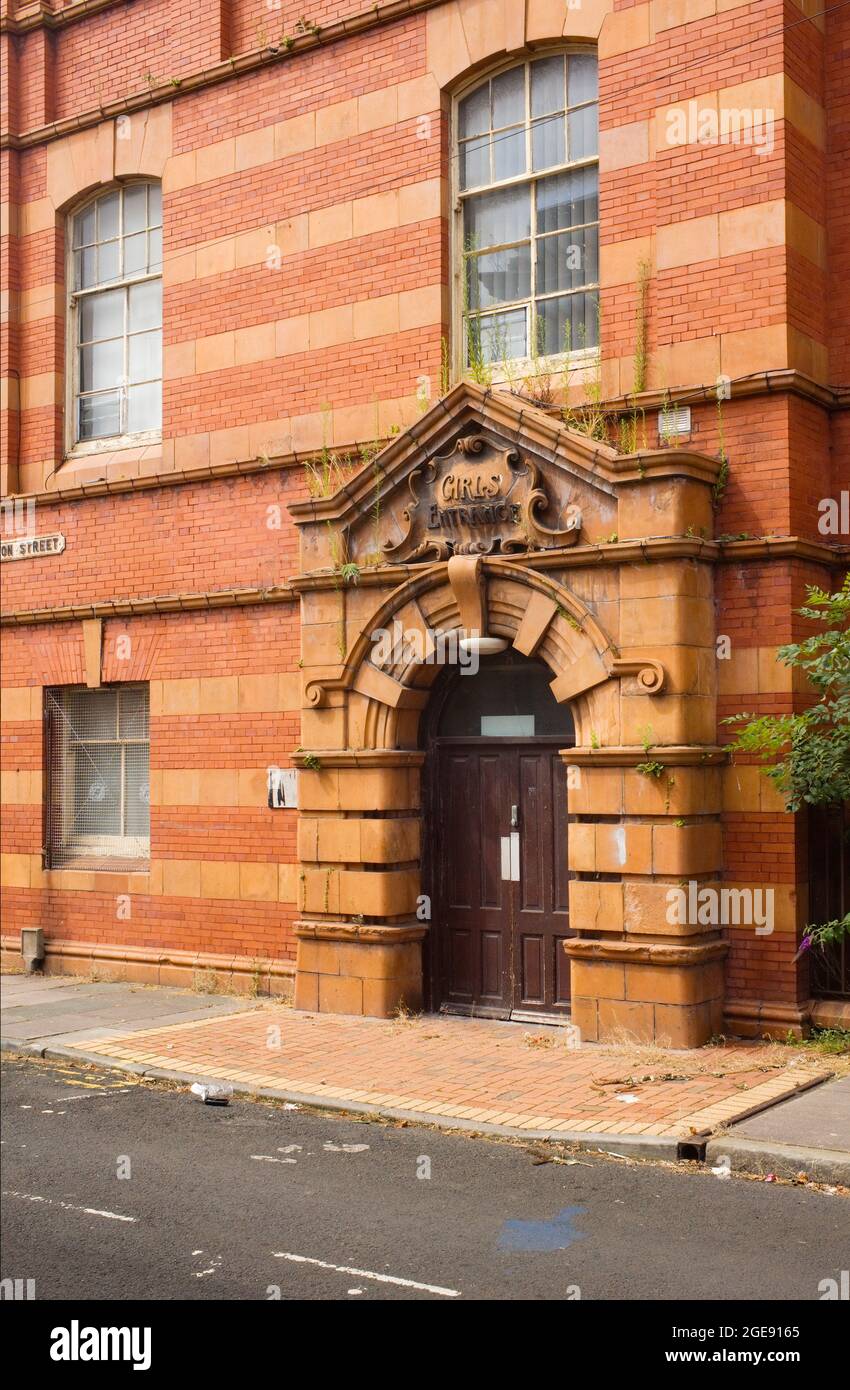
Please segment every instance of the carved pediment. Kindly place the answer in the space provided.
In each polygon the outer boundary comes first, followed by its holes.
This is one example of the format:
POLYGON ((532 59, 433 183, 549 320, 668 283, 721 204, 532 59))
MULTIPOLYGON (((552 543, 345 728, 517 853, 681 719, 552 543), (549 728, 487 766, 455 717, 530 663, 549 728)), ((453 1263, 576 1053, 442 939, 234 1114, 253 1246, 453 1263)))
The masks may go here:
POLYGON ((391 561, 441 560, 454 555, 511 554, 575 544, 581 527, 581 510, 574 502, 566 505, 560 528, 548 528, 539 517, 548 511, 555 515, 559 509, 552 505, 538 469, 528 456, 516 448, 499 447, 480 432, 459 437, 449 452, 428 460, 409 474, 408 485, 412 500, 401 513, 406 529, 400 539, 386 539, 382 547, 384 557, 391 561))
POLYGON ((718 463, 684 450, 654 450, 624 457, 607 445, 572 431, 558 419, 507 394, 462 383, 385 446, 375 459, 363 464, 332 494, 292 504, 290 509, 302 533, 302 572, 338 569, 349 562, 361 567, 441 561, 456 555, 515 555, 618 538, 618 501, 623 485, 685 477, 712 483, 718 463))

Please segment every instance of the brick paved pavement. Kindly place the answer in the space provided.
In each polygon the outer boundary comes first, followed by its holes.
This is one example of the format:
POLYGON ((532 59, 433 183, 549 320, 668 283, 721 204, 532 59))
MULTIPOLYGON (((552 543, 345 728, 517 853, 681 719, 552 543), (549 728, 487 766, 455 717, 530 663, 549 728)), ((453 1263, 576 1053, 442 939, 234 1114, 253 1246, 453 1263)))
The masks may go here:
POLYGON ((229 1080, 247 1088, 268 1088, 338 1104, 368 1105, 397 1112, 505 1126, 518 1130, 658 1136, 681 1139, 710 1132, 830 1074, 829 1065, 774 1046, 739 1044, 682 1052, 637 1047, 588 1045, 570 1049, 565 1031, 486 1021, 424 1016, 395 1021, 297 1013, 276 1003, 252 1011, 135 1032, 75 1039, 75 1049, 120 1061, 229 1080))

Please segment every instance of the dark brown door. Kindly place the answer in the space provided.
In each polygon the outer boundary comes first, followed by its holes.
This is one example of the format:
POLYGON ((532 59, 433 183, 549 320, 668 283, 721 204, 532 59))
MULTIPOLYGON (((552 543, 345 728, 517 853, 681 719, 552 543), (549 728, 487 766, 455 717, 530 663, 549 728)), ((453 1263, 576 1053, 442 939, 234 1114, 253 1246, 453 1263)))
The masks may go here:
POLYGON ((558 752, 564 739, 507 743, 500 741, 446 739, 433 748, 437 786, 432 861, 436 868, 433 938, 435 1004, 447 1010, 499 1017, 563 1013, 569 1008, 569 962, 563 949, 568 926, 567 817, 566 770, 558 752))

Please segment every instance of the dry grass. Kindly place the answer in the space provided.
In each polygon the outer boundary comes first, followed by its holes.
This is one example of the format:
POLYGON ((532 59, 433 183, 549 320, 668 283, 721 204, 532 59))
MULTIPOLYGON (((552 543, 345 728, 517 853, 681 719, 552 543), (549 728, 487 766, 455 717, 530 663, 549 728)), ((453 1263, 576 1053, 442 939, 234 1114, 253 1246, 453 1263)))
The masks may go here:
POLYGON ((617 1064, 616 1070, 636 1080, 659 1080, 686 1079, 702 1076, 721 1077, 756 1071, 777 1072, 792 1066, 833 1072, 839 1075, 850 1074, 850 1055, 824 1054, 811 1047, 767 1040, 750 1042, 736 1040, 689 1050, 676 1050, 664 1047, 659 1043, 647 1044, 637 1043, 624 1029, 617 1041, 593 1047, 602 1062, 604 1056, 617 1064))
POLYGON ((541 1034, 535 1034, 525 1033, 523 1036, 523 1042, 528 1047, 542 1049, 552 1048, 556 1045, 556 1041, 555 1037, 541 1034))

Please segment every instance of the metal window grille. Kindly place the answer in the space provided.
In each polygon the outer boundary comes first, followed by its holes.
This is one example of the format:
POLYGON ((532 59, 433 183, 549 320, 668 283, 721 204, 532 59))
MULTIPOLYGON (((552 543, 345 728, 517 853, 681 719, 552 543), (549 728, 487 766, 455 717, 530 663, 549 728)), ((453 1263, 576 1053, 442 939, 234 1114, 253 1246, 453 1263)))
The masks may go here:
POLYGON ((46 690, 45 703, 47 791, 46 798, 46 861, 49 867, 69 867, 92 870, 109 869, 118 859, 122 867, 147 865, 150 854, 149 778, 149 693, 147 685, 92 689, 68 687, 46 690))
POLYGON ((673 406, 658 413, 658 434, 660 439, 672 439, 689 435, 691 431, 691 409, 687 406, 673 406))
MULTIPOLYGON (((808 814, 809 842, 809 911, 807 920, 815 925, 842 919, 850 910, 850 803, 828 806, 810 806, 808 814)), ((811 949, 807 954, 810 976, 810 991, 813 997, 820 999, 850 999, 850 944, 845 937, 822 948, 811 949)))

